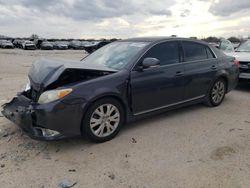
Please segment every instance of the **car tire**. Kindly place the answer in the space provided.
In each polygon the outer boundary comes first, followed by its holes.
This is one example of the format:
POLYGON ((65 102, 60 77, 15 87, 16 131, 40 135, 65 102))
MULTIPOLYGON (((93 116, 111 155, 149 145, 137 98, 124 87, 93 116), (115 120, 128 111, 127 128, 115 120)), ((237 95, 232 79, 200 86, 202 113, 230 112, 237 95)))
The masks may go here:
POLYGON ((125 121, 125 114, 124 109, 121 103, 117 100, 113 98, 103 98, 93 103, 88 109, 83 119, 82 128, 83 134, 87 136, 91 141, 98 142, 104 142, 112 139, 117 135, 125 121))
POLYGON ((225 80, 223 78, 219 78, 221 79, 218 79, 214 82, 207 95, 206 100, 206 104, 211 107, 215 107, 220 105, 223 101, 226 93, 226 89, 227 87, 225 80))

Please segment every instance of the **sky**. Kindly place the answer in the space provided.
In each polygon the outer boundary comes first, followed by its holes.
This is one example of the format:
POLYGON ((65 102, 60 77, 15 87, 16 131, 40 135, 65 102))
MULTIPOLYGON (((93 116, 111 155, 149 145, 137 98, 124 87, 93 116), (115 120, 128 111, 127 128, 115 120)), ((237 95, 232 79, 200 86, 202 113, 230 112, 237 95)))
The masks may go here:
POLYGON ((210 36, 224 37, 237 36, 241 36, 245 37, 250 35, 250 0, 154 0, 0 0, 0 34, 13 37, 28 37, 33 33, 45 38, 124 38, 148 36, 165 36, 176 35, 182 37, 188 37, 195 36, 199 38, 210 36))

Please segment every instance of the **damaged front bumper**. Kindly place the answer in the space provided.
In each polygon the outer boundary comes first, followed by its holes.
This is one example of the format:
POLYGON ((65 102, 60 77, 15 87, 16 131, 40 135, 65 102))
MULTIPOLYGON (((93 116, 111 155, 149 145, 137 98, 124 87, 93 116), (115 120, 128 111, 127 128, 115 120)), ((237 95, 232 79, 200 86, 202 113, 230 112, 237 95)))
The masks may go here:
POLYGON ((2 114, 8 119, 16 124, 20 127, 32 138, 40 140, 56 140, 68 137, 76 136, 81 135, 81 131, 80 127, 82 115, 81 113, 82 109, 82 104, 66 104, 60 101, 56 101, 51 103, 45 104, 39 104, 32 101, 24 95, 20 94, 12 99, 9 103, 4 104, 2 114))

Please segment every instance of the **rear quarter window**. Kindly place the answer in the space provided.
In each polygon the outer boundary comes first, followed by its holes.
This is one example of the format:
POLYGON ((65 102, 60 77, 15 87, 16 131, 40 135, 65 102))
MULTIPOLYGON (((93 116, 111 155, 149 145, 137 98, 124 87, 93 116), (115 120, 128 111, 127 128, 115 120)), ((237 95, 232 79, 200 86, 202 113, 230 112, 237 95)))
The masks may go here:
POLYGON ((182 42, 182 44, 184 52, 184 57, 185 61, 193 61, 204 60, 210 58, 214 58, 214 56, 211 51, 207 46, 198 43, 192 42, 182 42))

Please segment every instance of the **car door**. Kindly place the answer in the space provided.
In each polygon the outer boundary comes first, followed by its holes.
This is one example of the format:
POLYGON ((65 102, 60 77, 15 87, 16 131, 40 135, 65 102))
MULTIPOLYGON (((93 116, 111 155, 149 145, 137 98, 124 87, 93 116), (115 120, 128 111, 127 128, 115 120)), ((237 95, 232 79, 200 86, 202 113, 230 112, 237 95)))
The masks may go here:
POLYGON ((162 108, 171 105, 180 101, 183 99, 183 93, 184 89, 183 84, 183 74, 184 68, 182 63, 180 63, 180 58, 179 43, 175 41, 169 42, 171 41, 158 44, 149 49, 146 54, 142 57, 134 68, 131 73, 131 79, 130 83, 131 89, 131 99, 133 111, 134 114, 140 114, 162 108), (141 67, 143 59, 148 58, 146 57, 157 58, 160 62, 160 66, 148 68, 149 69, 138 70, 138 67, 141 67))
POLYGON ((209 47, 200 43, 194 42, 184 41, 183 43, 182 41, 182 46, 184 53, 184 60, 183 65, 184 63, 185 76, 184 74, 185 80, 185 92, 184 99, 186 100, 200 98, 205 96, 211 83, 215 77, 218 67, 218 63, 214 53, 212 51, 209 47))

